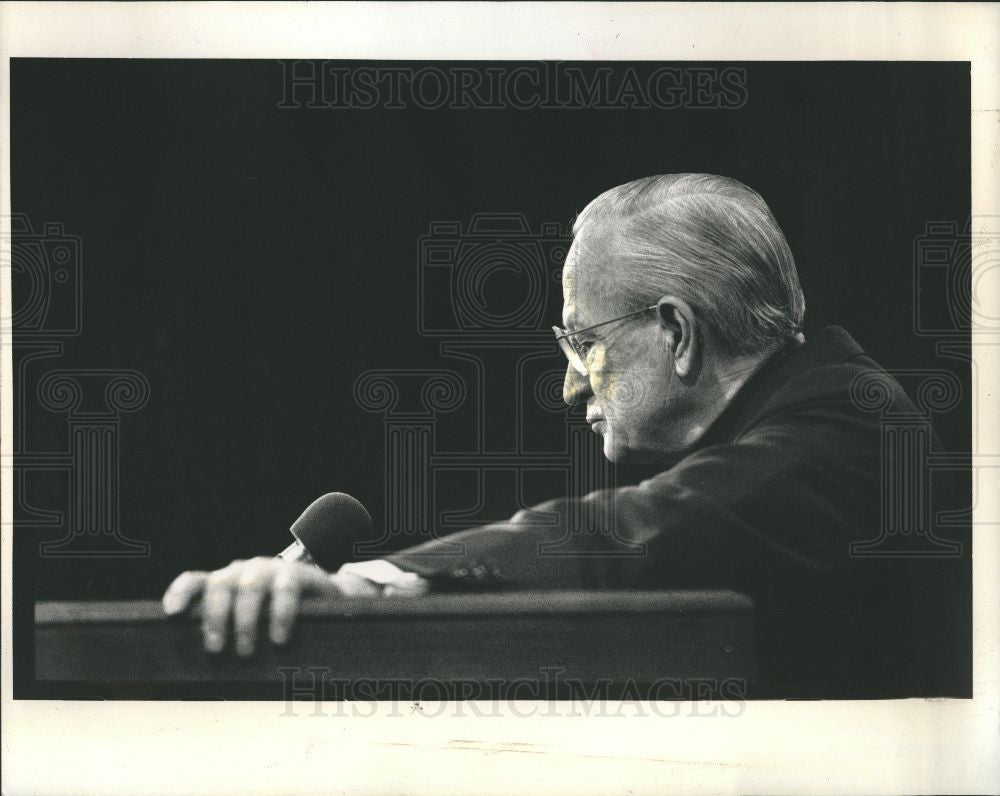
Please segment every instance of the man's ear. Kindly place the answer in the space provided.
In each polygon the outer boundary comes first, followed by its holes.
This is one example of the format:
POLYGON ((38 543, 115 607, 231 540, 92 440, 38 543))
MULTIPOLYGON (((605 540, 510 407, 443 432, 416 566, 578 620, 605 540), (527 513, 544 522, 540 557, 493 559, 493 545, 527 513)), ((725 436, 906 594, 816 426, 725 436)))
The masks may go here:
POLYGON ((701 355, 700 342, 697 332, 697 320, 691 306, 684 300, 675 296, 664 296, 657 303, 657 312, 660 325, 667 333, 669 346, 675 361, 675 369, 679 377, 683 378, 695 372, 701 355))

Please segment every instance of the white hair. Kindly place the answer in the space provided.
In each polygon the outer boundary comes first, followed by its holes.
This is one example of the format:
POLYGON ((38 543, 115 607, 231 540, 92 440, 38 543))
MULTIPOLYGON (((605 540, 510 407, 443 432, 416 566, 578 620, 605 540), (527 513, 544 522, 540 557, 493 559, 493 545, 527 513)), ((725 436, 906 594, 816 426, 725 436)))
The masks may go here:
POLYGON ((609 221, 618 232, 620 263, 614 274, 601 275, 614 283, 612 302, 625 311, 656 302, 661 296, 674 294, 688 302, 733 355, 767 351, 791 337, 799 337, 806 306, 792 255, 784 235, 762 197, 735 179, 705 174, 671 174, 644 178, 610 189, 589 203, 577 218, 573 228, 574 237, 586 225, 596 220, 609 221))

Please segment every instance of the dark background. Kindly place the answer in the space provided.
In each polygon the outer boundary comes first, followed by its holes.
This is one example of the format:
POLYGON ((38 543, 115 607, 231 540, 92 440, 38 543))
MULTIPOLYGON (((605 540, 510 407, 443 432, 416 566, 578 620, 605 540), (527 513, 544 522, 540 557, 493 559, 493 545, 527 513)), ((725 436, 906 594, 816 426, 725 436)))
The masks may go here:
MULTIPOLYGON (((214 568, 234 558, 275 552, 286 544, 288 523, 317 495, 337 489, 357 496, 381 523, 383 476, 382 420, 357 408, 351 388, 359 373, 377 367, 454 367, 439 356, 437 341, 416 334, 417 241, 435 220, 467 221, 475 211, 513 211, 532 221, 566 224, 600 191, 643 175, 684 171, 720 173, 740 179, 762 193, 791 242, 807 300, 806 333, 837 322, 887 368, 949 368, 968 384, 968 367, 935 353, 935 340, 914 334, 914 240, 931 221, 965 222, 970 212, 969 69, 967 64, 871 63, 745 64, 748 102, 740 110, 281 109, 282 65, 271 61, 100 61, 16 59, 12 64, 12 210, 28 215, 36 229, 55 221, 82 240, 83 333, 68 340, 55 368, 131 368, 144 374, 152 387, 149 404, 121 420, 121 522, 125 535, 151 543, 148 559, 39 559, 38 542, 62 537, 64 529, 15 528, 16 604, 22 617, 34 598, 155 597, 182 568, 214 568)), ((27 419, 21 450, 62 450, 66 444, 66 419, 29 402, 14 409, 27 419)), ((970 401, 938 418, 938 431, 948 450, 970 450, 970 401)), ((25 487, 35 506, 64 508, 66 482, 41 478, 25 487)), ((553 298, 547 323, 559 323, 559 301, 553 298)), ((562 365, 553 345, 552 367, 562 365)))

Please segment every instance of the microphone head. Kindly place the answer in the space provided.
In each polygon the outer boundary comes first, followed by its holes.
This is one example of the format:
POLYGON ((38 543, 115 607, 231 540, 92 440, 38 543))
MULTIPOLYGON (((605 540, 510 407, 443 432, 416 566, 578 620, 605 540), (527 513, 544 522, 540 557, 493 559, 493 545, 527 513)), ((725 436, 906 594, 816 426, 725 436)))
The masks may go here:
POLYGON ((342 564, 355 558, 354 547, 356 542, 371 538, 373 525, 371 517, 360 502, 347 494, 336 492, 321 496, 311 503, 290 528, 291 533, 306 549, 316 563, 326 571, 335 571, 342 564))

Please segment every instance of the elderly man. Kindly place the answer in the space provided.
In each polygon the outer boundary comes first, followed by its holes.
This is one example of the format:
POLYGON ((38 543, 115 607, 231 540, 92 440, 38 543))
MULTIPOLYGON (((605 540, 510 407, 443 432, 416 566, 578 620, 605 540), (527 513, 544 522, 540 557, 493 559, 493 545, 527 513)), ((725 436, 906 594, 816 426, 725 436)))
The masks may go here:
POLYGON ((876 539, 880 523, 881 461, 879 417, 852 403, 851 384, 865 373, 881 373, 897 409, 913 409, 905 394, 840 327, 823 329, 806 341, 801 331, 805 305, 791 252, 767 205, 757 193, 735 180, 711 175, 681 174, 646 178, 609 190, 591 202, 579 216, 563 276, 563 328, 555 332, 568 361, 563 396, 569 404, 583 403, 608 460, 658 466, 659 474, 634 486, 548 502, 499 524, 479 527, 394 554, 386 560, 349 564, 333 575, 312 566, 262 558, 233 564, 215 573, 184 573, 163 596, 167 612, 181 611, 203 592, 205 645, 211 652, 223 649, 231 618, 238 653, 252 653, 259 613, 268 605, 271 641, 285 642, 302 594, 410 594, 461 589, 652 588, 733 588, 751 595, 757 607, 762 664, 776 693, 837 693, 865 672, 881 684, 880 696, 928 689, 927 634, 913 602, 927 575, 899 560, 850 557, 850 542, 876 539))

